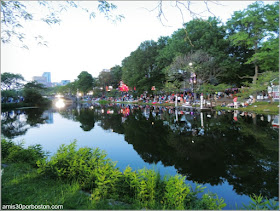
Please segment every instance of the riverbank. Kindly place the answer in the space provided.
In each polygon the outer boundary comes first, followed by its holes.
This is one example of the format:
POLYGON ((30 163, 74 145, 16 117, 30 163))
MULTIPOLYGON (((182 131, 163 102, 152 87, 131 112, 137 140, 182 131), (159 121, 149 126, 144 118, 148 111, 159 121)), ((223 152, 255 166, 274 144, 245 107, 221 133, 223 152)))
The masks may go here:
POLYGON ((27 103, 23 102, 15 103, 1 103, 1 110, 5 110, 18 109, 25 109, 34 108, 38 108, 40 107, 45 108, 51 105, 53 103, 49 100, 45 99, 43 101, 37 104, 27 103))
POLYGON ((237 110, 247 112, 252 112, 260 114, 279 114, 279 106, 278 108, 279 103, 258 102, 255 103, 246 107, 240 107, 237 109, 236 109, 229 107, 225 107, 217 106, 213 109, 218 110, 237 110))
MULTIPOLYGON (((115 163, 105 156, 106 154, 98 149, 84 148, 77 149, 75 141, 69 145, 60 146, 57 152, 50 159, 46 160, 46 155, 40 145, 31 146, 24 148, 22 144, 18 145, 4 139, 1 140, 2 158, 4 172, 2 172, 2 205, 18 204, 27 205, 31 204, 58 205, 62 205, 64 209, 88 209, 92 210, 99 209, 105 210, 118 209, 128 209, 132 210, 149 209, 179 209, 183 210, 187 209, 214 210, 221 209, 226 206, 223 199, 212 193, 203 193, 203 187, 197 185, 194 191, 187 183, 182 175, 166 176, 163 180, 160 176, 158 171, 143 169, 135 171, 128 166, 123 172, 115 167, 115 163), (201 193, 201 197, 197 196, 201 193)), ((258 207, 265 209, 275 207, 269 207, 268 203, 261 200, 262 206, 258 207)), ((254 208, 251 203, 247 208, 254 208)))
MULTIPOLYGON (((231 107, 223 107, 221 106, 222 102, 220 101, 218 101, 216 106, 215 106, 211 109, 218 110, 237 110, 247 112, 253 112, 261 114, 279 114, 279 103, 277 102, 272 103, 266 102, 257 102, 253 104, 246 107, 240 107, 237 109, 235 109, 231 107)), ((123 101, 119 102, 112 101, 100 100, 101 101, 97 101, 101 104, 117 103, 124 104, 132 104, 141 105, 160 106, 170 106, 175 107, 175 104, 173 103, 147 103, 134 101, 128 102, 123 101)), ((199 107, 199 105, 194 105, 193 108, 199 107)), ((182 107, 182 104, 178 104, 178 107, 182 107)))

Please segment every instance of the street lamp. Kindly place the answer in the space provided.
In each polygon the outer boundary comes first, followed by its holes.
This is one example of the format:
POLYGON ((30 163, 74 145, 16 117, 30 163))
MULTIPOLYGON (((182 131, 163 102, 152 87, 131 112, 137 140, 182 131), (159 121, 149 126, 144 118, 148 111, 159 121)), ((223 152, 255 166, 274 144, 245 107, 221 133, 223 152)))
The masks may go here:
MULTIPOLYGON (((193 71, 192 73, 191 71, 190 82, 192 86, 193 99, 194 101, 194 84, 196 84, 196 75, 193 71)), ((192 64, 190 61, 189 65, 192 69, 192 64)))

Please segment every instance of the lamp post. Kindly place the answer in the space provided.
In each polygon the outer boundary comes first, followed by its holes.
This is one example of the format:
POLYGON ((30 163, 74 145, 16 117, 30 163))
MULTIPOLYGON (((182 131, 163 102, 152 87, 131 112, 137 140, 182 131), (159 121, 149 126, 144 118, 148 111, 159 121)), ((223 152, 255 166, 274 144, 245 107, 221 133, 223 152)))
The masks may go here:
MULTIPOLYGON (((194 85, 196 82, 196 74, 193 72, 191 72, 190 81, 192 86, 193 100, 194 102, 194 85)), ((192 64, 190 61, 189 65, 192 69, 192 64)))

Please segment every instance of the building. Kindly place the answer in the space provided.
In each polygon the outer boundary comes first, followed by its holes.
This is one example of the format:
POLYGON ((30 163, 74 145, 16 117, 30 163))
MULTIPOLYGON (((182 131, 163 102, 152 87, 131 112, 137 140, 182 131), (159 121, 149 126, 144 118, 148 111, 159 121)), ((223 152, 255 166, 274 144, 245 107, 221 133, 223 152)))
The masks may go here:
POLYGON ((51 73, 49 72, 44 72, 42 76, 34 76, 33 75, 32 80, 42 84, 46 86, 46 87, 50 87, 52 86, 51 81, 51 73))
POLYGON ((51 73, 49 72, 44 72, 42 76, 45 77, 46 77, 47 81, 47 83, 51 83, 51 73))
POLYGON ((32 80, 45 85, 47 84, 47 78, 43 76, 34 76, 33 75, 32 80))
POLYGON ((63 86, 64 86, 70 83, 70 80, 61 80, 61 81, 60 85, 63 86))

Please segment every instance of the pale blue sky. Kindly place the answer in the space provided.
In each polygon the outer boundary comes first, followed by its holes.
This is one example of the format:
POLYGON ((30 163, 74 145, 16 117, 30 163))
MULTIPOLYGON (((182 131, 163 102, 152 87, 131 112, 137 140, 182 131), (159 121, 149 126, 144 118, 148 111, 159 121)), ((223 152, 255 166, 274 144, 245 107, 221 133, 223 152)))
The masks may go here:
MULTIPOLYGON (((69 80, 73 81, 81 71, 87 71, 95 77, 104 69, 108 69, 116 65, 121 65, 121 61, 139 46, 141 42, 152 39, 156 41, 161 36, 169 36, 176 30, 182 27, 183 21, 179 11, 173 7, 175 4, 164 0, 165 15, 168 21, 163 23, 169 26, 164 26, 157 18, 157 10, 150 12, 157 5, 158 1, 114 1, 113 3, 118 6, 117 13, 125 15, 125 19, 114 25, 100 14, 94 19, 89 19, 88 15, 80 10, 75 9, 71 9, 61 15, 62 21, 60 25, 54 25, 50 26, 40 21, 32 21, 26 24, 23 31, 30 37, 40 34, 48 41, 48 47, 40 46, 27 39, 29 50, 23 49, 11 44, 1 45, 1 73, 6 72, 21 73, 26 80, 31 80, 32 76, 40 76, 44 72, 51 72, 52 82, 58 82, 62 80, 69 80)), ((224 22, 231 17, 234 11, 242 10, 255 1, 219 1, 221 5, 209 4, 211 11, 224 22)), ((204 3, 196 1, 192 4, 193 11, 198 12, 206 9, 204 3)), ((90 8, 96 8, 97 2, 80 2, 81 5, 90 8)), ((185 10, 184 17, 185 22, 191 20, 191 17, 185 10)), ((38 2, 28 2, 35 9, 38 2)), ((213 16, 209 13, 203 13, 204 17, 213 16)))

